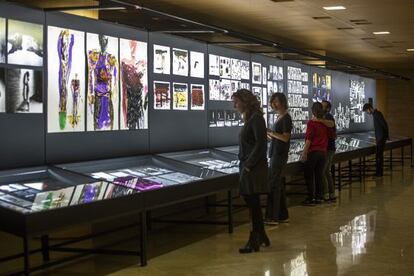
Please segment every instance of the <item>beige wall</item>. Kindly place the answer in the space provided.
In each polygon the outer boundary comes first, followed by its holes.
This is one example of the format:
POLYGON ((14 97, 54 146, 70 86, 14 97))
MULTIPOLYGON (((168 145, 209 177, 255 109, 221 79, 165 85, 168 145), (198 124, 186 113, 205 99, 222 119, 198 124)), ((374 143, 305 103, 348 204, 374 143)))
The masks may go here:
POLYGON ((385 81, 377 81, 377 107, 384 112, 390 128, 390 134, 414 137, 414 76, 414 72, 404 72, 402 75, 410 77, 413 79, 412 81, 399 81, 395 80, 385 81))

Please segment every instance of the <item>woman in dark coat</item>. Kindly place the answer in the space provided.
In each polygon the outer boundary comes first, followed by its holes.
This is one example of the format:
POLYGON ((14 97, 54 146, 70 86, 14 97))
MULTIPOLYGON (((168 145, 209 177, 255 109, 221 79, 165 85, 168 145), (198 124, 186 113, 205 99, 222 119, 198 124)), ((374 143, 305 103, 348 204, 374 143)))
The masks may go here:
POLYGON ((232 97, 235 109, 242 114, 245 123, 240 133, 239 141, 240 179, 240 193, 246 202, 250 212, 252 228, 249 239, 245 247, 239 250, 240 253, 249 253, 260 250, 260 245, 270 246, 270 242, 265 232, 262 212, 260 202, 260 194, 269 192, 267 181, 267 137, 265 121, 261 110, 260 103, 254 94, 246 89, 242 89, 234 93, 232 97))

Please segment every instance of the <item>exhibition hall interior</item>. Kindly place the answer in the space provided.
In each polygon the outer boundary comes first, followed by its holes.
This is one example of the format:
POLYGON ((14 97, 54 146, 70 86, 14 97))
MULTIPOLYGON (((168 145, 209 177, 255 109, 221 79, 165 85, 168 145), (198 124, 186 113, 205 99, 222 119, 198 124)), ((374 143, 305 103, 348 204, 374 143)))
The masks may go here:
POLYGON ((13 0, 0 3, 0 275, 261 275, 265 276, 348 275, 414 275, 414 224, 412 138, 414 134, 414 62, 413 1, 407 0, 102 0, 13 0))

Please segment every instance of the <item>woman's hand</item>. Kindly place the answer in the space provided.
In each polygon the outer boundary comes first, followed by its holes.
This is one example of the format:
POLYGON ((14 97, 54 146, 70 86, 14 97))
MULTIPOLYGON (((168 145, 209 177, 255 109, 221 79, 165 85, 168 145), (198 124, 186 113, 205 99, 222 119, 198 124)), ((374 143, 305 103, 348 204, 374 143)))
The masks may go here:
POLYGON ((305 152, 303 152, 300 159, 302 161, 307 161, 307 153, 305 152))

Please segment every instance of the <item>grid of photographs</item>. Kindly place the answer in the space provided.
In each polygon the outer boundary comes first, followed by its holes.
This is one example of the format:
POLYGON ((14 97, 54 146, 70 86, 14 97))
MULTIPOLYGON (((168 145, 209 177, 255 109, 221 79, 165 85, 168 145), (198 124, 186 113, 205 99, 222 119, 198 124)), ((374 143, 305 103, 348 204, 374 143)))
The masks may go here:
POLYGON ((314 72, 312 80, 313 80, 312 91, 312 101, 315 102, 321 102, 325 100, 331 102, 332 102, 332 79, 331 75, 327 74, 321 74, 314 72))
POLYGON ((268 128, 272 129, 273 125, 277 118, 277 114, 275 114, 269 101, 273 93, 284 93, 284 70, 283 66, 270 65, 266 67, 263 67, 263 73, 262 71, 263 79, 263 86, 264 84, 263 93, 263 101, 264 113, 267 114, 266 119, 268 128))
POLYGON ((210 54, 209 57, 209 100, 214 101, 231 101, 231 97, 233 93, 242 88, 250 89, 250 62, 248 61, 210 54))
POLYGON ((302 134, 306 132, 306 124, 310 117, 309 110, 308 72, 303 72, 301 68, 291 66, 287 66, 287 87, 289 110, 290 114, 292 117, 293 126, 292 133, 295 134, 302 134))
POLYGON ((365 115, 365 114, 362 110, 363 106, 365 102, 365 82, 363 81, 354 80, 350 80, 350 98, 351 108, 350 106, 351 112, 350 116, 352 122, 357 124, 366 122, 365 115))
POLYGON ((343 131, 350 128, 351 116, 351 110, 349 106, 348 105, 342 106, 342 105, 341 101, 338 106, 333 110, 333 114, 335 121, 337 131, 343 131))
POLYGON ((239 112, 238 112, 234 110, 209 110, 209 127, 215 128, 228 127, 243 126, 244 122, 239 112))

